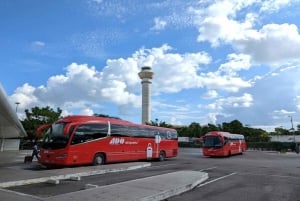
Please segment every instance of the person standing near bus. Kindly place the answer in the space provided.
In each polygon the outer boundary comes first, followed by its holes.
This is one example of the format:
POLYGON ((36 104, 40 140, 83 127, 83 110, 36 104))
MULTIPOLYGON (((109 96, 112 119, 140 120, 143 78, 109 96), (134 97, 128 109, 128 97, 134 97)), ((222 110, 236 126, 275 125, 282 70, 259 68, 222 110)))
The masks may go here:
POLYGON ((39 151, 38 146, 36 141, 35 141, 33 146, 32 159, 33 161, 34 155, 37 159, 38 161, 39 157, 39 155, 38 157, 39 151))

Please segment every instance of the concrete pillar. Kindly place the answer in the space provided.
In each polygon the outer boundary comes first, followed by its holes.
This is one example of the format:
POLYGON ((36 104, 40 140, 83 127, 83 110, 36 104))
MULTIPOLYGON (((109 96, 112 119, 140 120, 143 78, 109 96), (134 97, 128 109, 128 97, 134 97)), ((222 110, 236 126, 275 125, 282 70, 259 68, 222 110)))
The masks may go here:
POLYGON ((1 137, 0 141, 1 139, 0 147, 0 151, 3 152, 4 150, 4 134, 3 136, 4 128, 3 130, 1 125, 0 127, 0 133, 1 137))
POLYGON ((0 147, 0 151, 3 152, 4 150, 4 138, 2 136, 0 147))
POLYGON ((139 76, 142 81, 141 80, 142 88, 142 122, 140 123, 144 124, 151 121, 151 102, 150 98, 151 94, 151 79, 153 78, 153 74, 155 74, 151 71, 151 67, 148 67, 146 66, 141 68, 141 72, 138 73, 139 76))

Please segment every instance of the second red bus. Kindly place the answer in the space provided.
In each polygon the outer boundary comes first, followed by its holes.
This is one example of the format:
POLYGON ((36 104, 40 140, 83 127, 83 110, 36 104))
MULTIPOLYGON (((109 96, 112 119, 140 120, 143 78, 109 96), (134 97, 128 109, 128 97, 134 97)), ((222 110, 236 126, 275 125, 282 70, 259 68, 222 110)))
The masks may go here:
POLYGON ((201 139, 203 146, 203 155, 206 156, 229 156, 237 154, 241 154, 246 151, 246 142, 244 136, 240 134, 234 134, 227 132, 215 131, 211 131, 213 132, 209 132, 202 137, 201 139))

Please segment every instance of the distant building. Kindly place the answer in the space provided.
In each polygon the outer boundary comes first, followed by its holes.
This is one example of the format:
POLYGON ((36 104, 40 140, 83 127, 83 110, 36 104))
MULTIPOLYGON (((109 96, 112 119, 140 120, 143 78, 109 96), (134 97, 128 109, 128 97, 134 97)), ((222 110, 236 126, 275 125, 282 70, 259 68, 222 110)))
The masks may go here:
POLYGON ((26 132, 23 127, 16 113, 16 109, 15 111, 10 104, 9 104, 7 96, 1 84, 0 85, 0 151, 17 150, 19 150, 20 140, 22 138, 27 136, 26 132))
POLYGON ((300 136, 298 135, 293 136, 295 135, 271 135, 271 137, 270 141, 275 142, 294 142, 294 138, 295 136, 295 141, 298 142, 300 142, 300 136))

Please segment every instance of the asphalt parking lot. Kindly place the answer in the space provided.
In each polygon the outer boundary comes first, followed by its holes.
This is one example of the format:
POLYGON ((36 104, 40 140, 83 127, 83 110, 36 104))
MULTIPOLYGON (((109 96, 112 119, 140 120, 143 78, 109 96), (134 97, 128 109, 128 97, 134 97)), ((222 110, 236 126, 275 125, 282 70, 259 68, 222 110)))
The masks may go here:
POLYGON ((193 190, 183 194, 168 199, 168 201, 196 200, 207 201, 266 201, 300 201, 300 156, 294 153, 286 153, 282 154, 275 152, 249 151, 242 155, 233 156, 228 158, 209 158, 199 157, 194 153, 193 149, 187 149, 181 152, 180 160, 185 160, 189 159, 193 161, 193 168, 197 165, 203 167, 203 171, 207 172, 209 176, 209 179, 193 190))
MULTIPOLYGON (((178 171, 199 171, 208 173, 209 179, 202 183, 197 187, 192 190, 182 194, 167 198, 168 201, 196 200, 213 201, 233 201, 237 200, 241 201, 263 201, 267 200, 276 201, 300 201, 300 156, 293 153, 282 154, 274 152, 248 151, 244 154, 225 158, 207 158, 202 156, 201 150, 197 149, 181 148, 177 158, 169 159, 163 162, 151 162, 151 165, 140 169, 118 172, 114 172, 98 175, 87 176, 78 181, 65 181, 57 185, 43 183, 10 187, 7 190, 25 194, 36 195, 43 198, 81 191, 86 185, 105 186, 138 179, 143 178, 171 173, 178 171)), ((42 172, 43 170, 32 169, 33 173, 36 171, 42 172)), ((112 164, 109 164, 105 167, 108 167, 112 164)))

